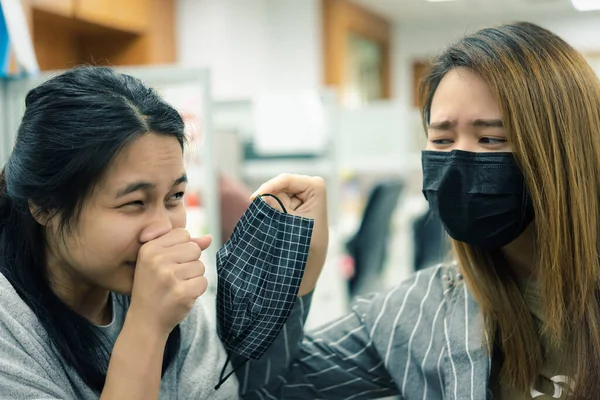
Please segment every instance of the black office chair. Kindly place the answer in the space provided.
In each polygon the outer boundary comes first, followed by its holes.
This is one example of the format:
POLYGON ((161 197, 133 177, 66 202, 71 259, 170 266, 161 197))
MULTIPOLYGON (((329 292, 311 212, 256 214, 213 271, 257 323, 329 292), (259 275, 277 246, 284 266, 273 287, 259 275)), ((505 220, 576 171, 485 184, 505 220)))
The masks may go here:
POLYGON ((403 187, 402 181, 394 180, 379 183, 373 188, 368 199, 359 229, 352 239, 346 244, 347 253, 354 259, 354 275, 349 281, 349 288, 350 296, 363 295, 381 290, 381 276, 386 258, 391 220, 398 203, 403 187))
POLYGON ((414 255, 414 267, 416 271, 438 264, 446 260, 451 249, 451 245, 440 219, 438 215, 428 208, 428 211, 420 217, 416 219, 413 225, 414 255))

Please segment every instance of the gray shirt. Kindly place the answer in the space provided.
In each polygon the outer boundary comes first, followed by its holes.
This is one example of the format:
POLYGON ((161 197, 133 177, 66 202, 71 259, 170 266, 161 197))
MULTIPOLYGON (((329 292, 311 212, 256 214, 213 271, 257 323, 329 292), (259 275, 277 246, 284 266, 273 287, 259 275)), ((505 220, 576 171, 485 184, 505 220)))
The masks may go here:
MULTIPOLYGON (((50 344, 46 332, 31 309, 25 304, 5 277, 0 272, 0 400, 34 399, 39 400, 73 399, 82 400, 99 398, 73 371, 60 362, 60 357, 50 344)), ((233 375, 215 392, 214 387, 219 381, 220 372, 227 361, 227 354, 217 334, 213 321, 206 312, 201 297, 181 325, 181 344, 179 352, 161 380, 160 400, 234 400, 239 398, 239 389, 243 387, 244 391, 260 398, 262 387, 265 383, 265 377, 270 375, 271 368, 284 369, 286 357, 269 356, 259 361, 245 364, 254 372, 249 373, 242 369, 238 370, 239 376, 233 375)), ((302 336, 303 325, 310 305, 311 294, 298 301, 290 314, 289 325, 281 332, 273 346, 277 352, 289 347, 288 338, 296 344, 302 336)), ((109 325, 98 327, 105 332, 113 345, 122 328, 130 301, 126 296, 111 294, 113 318, 109 325)), ((242 361, 233 356, 233 365, 239 365, 242 361)), ((226 372, 232 371, 230 363, 226 372)))
MULTIPOLYGON (((84 382, 72 371, 66 369, 59 361, 59 357, 49 344, 46 332, 28 306, 22 301, 8 281, 0 273, 0 399, 97 399, 98 395, 88 388, 84 382)), ((217 335, 216 330, 205 313, 201 301, 197 301, 196 305, 181 326, 181 348, 174 362, 167 370, 161 382, 160 399, 219 399, 228 400, 238 398, 238 384, 234 376, 217 391, 213 389, 217 382, 220 368, 226 361, 226 353, 217 335)), ((114 343, 122 327, 129 302, 126 297, 112 294, 113 320, 107 327, 101 327, 114 343)))
POLYGON ((264 380, 266 387, 248 394, 243 398, 248 400, 285 399, 328 399, 349 400, 372 399, 390 396, 400 396, 405 400, 483 400, 491 397, 488 385, 490 370, 490 358, 487 351, 482 321, 477 304, 468 291, 456 265, 440 265, 420 272, 389 292, 358 299, 354 304, 352 313, 304 336, 288 321, 284 331, 288 337, 288 341, 278 341, 269 351, 273 365, 269 370, 256 364, 245 369, 254 381, 264 380), (283 355, 283 360, 277 360, 277 355, 283 355))
MULTIPOLYGON (((240 392, 244 400, 311 399, 359 400, 401 395, 404 400, 482 400, 490 397, 488 386, 490 362, 485 346, 481 317, 476 303, 468 291, 455 264, 423 270, 389 292, 359 299, 355 302, 352 313, 314 332, 304 335, 303 326, 310 307, 311 295, 300 298, 275 343, 261 360, 247 363, 237 371, 240 392)), ((48 344, 45 332, 34 315, 0 273, 0 399, 92 399, 97 398, 78 377, 65 370, 48 344)), ((238 382, 233 375, 217 392, 213 390, 226 359, 226 354, 199 301, 182 325, 182 348, 174 364, 170 367, 162 381, 160 399, 237 399, 238 382)), ((116 310, 126 311, 126 299, 115 295, 116 310)), ((233 365, 240 365, 241 360, 233 357, 233 365)))

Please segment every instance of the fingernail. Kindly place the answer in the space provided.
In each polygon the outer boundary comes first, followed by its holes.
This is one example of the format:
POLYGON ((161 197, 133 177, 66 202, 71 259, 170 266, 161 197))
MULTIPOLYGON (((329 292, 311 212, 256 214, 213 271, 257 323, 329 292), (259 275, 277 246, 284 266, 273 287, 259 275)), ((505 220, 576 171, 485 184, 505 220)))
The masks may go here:
POLYGON ((258 190, 256 191, 250 196, 250 200, 254 200, 259 193, 258 194, 258 190))

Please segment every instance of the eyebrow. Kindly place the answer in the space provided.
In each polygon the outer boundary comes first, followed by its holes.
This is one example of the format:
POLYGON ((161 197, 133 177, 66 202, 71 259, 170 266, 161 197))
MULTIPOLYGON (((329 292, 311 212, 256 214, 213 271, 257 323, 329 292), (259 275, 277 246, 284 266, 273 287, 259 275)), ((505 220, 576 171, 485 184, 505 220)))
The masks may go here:
MULTIPOLYGON (((156 185, 154 183, 143 181, 134 182, 129 184, 117 192, 116 198, 122 197, 134 192, 139 191, 149 190, 155 188, 156 185)), ((173 181, 173 187, 188 181, 187 175, 183 173, 180 177, 173 181)))
POLYGON ((503 128, 504 126, 503 121, 500 119, 476 119, 473 123, 472 125, 478 127, 486 127, 499 128, 503 128))
MULTIPOLYGON (((503 128, 504 126, 502 119, 475 119, 471 125, 475 127, 494 128, 503 128)), ((430 124, 429 127, 430 129, 439 130, 449 130, 453 128, 456 124, 456 122, 448 120, 443 120, 445 121, 435 122, 430 124)))
POLYGON ((436 122, 430 124, 429 127, 430 129, 439 130, 449 130, 456 124, 452 122, 447 120, 446 121, 436 122))

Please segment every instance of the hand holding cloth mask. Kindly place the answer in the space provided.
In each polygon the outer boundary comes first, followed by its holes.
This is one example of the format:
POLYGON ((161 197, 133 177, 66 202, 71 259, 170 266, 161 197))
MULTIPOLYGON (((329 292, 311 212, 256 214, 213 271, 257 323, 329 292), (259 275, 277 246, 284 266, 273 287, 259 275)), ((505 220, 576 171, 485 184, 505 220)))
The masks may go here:
POLYGON ((512 153, 506 152, 470 152, 455 150, 449 152, 435 151, 422 151, 423 183, 423 192, 432 210, 438 214, 447 232, 453 239, 487 249, 498 249, 513 241, 526 229, 533 219, 534 215, 532 202, 527 190, 523 175, 512 153))
MULTIPOLYGON (((219 326, 219 335, 229 354, 235 354, 247 359, 259 359, 274 342, 287 320, 296 301, 307 260, 314 223, 312 219, 300 217, 289 214, 281 202, 274 196, 266 194, 255 198, 236 226, 231 237, 217 253, 218 290, 217 295, 217 318, 219 326), (270 206, 261 196, 269 196, 275 198, 281 207, 282 212, 270 206)), ((229 359, 222 371, 218 388, 240 365, 223 378, 229 359)))

